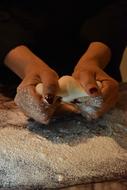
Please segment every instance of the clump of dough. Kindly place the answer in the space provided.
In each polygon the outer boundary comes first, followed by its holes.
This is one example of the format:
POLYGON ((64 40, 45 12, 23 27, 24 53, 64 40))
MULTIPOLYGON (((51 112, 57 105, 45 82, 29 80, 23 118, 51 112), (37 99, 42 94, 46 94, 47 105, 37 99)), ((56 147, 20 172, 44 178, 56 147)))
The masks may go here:
MULTIPOLYGON (((87 94, 83 88, 79 83, 79 82, 74 79, 73 77, 69 76, 64 76, 60 78, 58 82, 60 87, 58 92, 57 95, 57 96, 62 98, 62 102, 67 103, 73 103, 73 105, 77 107, 80 111, 83 116, 89 118, 91 114, 95 113, 97 109, 101 107, 103 102, 103 101, 102 97, 92 97, 87 94)), ((40 83, 36 86, 36 90, 38 94, 42 95, 43 93, 43 85, 44 84, 40 83)), ((99 82, 97 82, 98 86, 101 87, 101 83, 99 82)))

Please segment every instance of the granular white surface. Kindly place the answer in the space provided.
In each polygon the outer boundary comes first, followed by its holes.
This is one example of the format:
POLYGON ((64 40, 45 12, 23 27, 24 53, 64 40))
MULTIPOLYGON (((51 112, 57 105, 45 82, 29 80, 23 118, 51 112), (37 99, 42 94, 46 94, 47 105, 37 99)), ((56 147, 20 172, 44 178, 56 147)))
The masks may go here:
POLYGON ((0 183, 0 188, 24 189, 41 189, 48 188, 46 189, 64 187, 76 184, 98 181, 109 180, 127 176, 127 111, 126 107, 127 103, 126 97, 127 93, 124 92, 117 106, 102 118, 97 121, 87 122, 82 116, 74 114, 65 114, 58 118, 53 118, 50 124, 46 126, 29 119, 16 107, 8 109, 7 104, 3 104, 3 107, 0 108, 0 183))

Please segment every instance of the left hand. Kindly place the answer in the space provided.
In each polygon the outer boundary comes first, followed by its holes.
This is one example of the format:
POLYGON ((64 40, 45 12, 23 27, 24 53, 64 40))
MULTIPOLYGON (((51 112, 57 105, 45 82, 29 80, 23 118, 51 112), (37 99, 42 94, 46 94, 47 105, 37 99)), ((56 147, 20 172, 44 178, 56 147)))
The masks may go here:
POLYGON ((89 63, 82 65, 78 65, 76 66, 73 74, 72 75, 75 79, 79 81, 81 85, 88 94, 93 97, 100 96, 100 95, 102 96, 104 101, 101 108, 96 111, 95 113, 91 113, 90 117, 93 119, 95 119, 101 116, 105 113, 109 111, 110 109, 114 107, 118 99, 118 82, 112 78, 107 74, 96 64, 96 60, 93 60, 89 63), (96 81, 100 81, 102 85, 100 90, 96 82, 96 81))

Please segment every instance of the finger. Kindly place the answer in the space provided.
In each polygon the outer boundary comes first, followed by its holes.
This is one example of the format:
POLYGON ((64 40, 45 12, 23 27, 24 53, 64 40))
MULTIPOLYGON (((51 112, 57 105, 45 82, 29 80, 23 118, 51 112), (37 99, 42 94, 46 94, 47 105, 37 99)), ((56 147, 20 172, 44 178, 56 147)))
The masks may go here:
POLYGON ((56 96, 59 89, 58 80, 58 75, 54 72, 46 72, 48 73, 43 73, 45 74, 41 75, 41 79, 43 83, 43 97, 51 104, 53 103, 55 96, 56 96))
POLYGON ((102 86, 101 90, 104 101, 110 97, 114 96, 118 94, 119 88, 118 82, 112 79, 110 80, 108 80, 102 81, 102 86))
POLYGON ((35 86, 42 81, 40 80, 39 76, 29 75, 25 77, 18 87, 17 90, 19 90, 26 87, 31 86, 35 86))
POLYGON ((106 84, 102 86, 104 86, 102 89, 103 96, 104 102, 102 105, 102 107, 96 112, 95 117, 96 118, 100 117, 101 116, 105 113, 107 112, 116 105, 116 103, 118 100, 119 96, 117 83, 113 83, 112 85, 110 84, 109 86, 109 81, 105 82, 107 81, 103 82, 106 84))
POLYGON ((115 106, 118 99, 118 94, 116 98, 116 95, 114 98, 114 96, 111 98, 110 98, 103 104, 101 109, 97 111, 94 118, 98 118, 106 113, 112 108, 115 106))
POLYGON ((55 110, 55 106, 53 107, 47 107, 47 105, 40 96, 36 94, 34 86, 29 86, 27 87, 19 89, 16 95, 14 100, 17 105, 21 108, 24 113, 26 113, 26 115, 41 123, 46 124, 50 121, 51 117, 53 114, 55 110))
POLYGON ((94 74, 87 71, 86 70, 84 74, 84 72, 80 72, 80 75, 78 79, 80 83, 85 90, 89 95, 94 97, 95 96, 100 96, 101 94, 100 90, 96 82, 96 79, 94 74))

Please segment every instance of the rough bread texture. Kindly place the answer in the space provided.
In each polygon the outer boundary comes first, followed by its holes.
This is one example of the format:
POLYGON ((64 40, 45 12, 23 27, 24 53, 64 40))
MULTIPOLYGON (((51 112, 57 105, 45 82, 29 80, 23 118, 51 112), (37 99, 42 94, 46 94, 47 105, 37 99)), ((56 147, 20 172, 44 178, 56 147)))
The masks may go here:
POLYGON ((115 179, 122 177, 127 176, 127 97, 127 84, 120 86, 120 98, 118 103, 115 108, 98 120, 89 122, 87 121, 80 115, 72 113, 66 113, 58 117, 54 115, 54 117, 48 126, 43 125, 27 118, 14 104, 13 101, 1 96, 0 101, 0 176, 0 188, 4 190, 5 189, 27 190, 28 189, 45 189, 65 187, 72 185, 91 182, 115 179))

